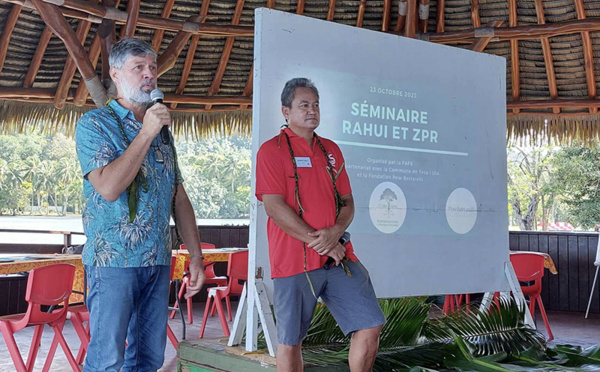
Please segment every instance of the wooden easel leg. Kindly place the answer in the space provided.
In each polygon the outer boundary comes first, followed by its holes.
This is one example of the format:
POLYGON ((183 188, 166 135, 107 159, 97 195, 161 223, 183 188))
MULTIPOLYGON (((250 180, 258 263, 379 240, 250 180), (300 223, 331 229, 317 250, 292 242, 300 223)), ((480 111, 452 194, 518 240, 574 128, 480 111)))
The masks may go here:
POLYGON ((598 273, 600 269, 600 267, 599 265, 596 269, 595 275, 591 291, 590 290, 590 294, 587 308, 585 316, 586 320, 588 317, 590 308, 593 296, 594 291, 598 276, 598 273))

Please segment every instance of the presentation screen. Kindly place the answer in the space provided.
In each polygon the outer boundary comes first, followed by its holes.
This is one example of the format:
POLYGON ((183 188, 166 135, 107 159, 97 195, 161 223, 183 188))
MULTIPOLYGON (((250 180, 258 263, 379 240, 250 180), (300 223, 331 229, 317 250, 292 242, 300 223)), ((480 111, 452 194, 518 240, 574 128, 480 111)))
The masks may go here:
MULTIPOLYGON (((369 271, 378 297, 394 297, 508 290, 504 267, 508 259, 508 234, 506 168, 506 114, 505 59, 490 55, 260 8, 256 14, 253 138, 254 156, 262 143, 277 135, 284 121, 281 111, 280 95, 286 81, 295 77, 310 78, 319 90, 321 121, 316 133, 337 143, 341 148, 352 187, 356 210, 354 220, 349 228, 356 254, 369 271)), ((251 244, 255 243, 256 263, 269 278, 268 248, 264 208, 253 196, 251 244)))

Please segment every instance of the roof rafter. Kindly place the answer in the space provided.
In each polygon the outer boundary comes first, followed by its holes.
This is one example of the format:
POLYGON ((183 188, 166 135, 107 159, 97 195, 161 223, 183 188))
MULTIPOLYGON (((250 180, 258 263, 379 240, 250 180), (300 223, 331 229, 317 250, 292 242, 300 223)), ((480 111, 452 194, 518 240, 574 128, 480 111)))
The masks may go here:
POLYGON ((141 1, 139 0, 128 0, 127 5, 127 21, 125 25, 125 32, 124 36, 127 38, 132 38, 135 36, 135 32, 139 16, 139 12, 141 1))
POLYGON ((41 0, 31 0, 38 11, 42 19, 51 29, 64 43, 71 57, 75 62, 91 93, 92 98, 98 107, 103 107, 107 99, 106 89, 102 85, 83 47, 78 40, 74 32, 56 5, 49 4, 41 0))
POLYGON ((479 0, 471 0, 471 18, 473 26, 473 28, 477 28, 481 26, 481 24, 479 12, 479 0))
MULTIPOLYGON (((482 52, 492 39, 492 37, 482 37, 474 41, 470 48, 471 50, 479 52, 482 52)), ((495 20, 497 21, 491 21, 486 24, 486 27, 498 27, 502 25, 504 21, 495 20)))
MULTIPOLYGON (((226 40, 222 55, 220 60, 211 85, 208 92, 208 96, 216 94, 219 91, 222 80, 229 61, 230 55, 235 41, 235 37, 228 37, 226 40)), ((238 25, 240 21, 241 16, 245 2, 245 0, 237 0, 236 6, 232 20, 232 25, 238 25)), ((205 108, 210 109, 210 105, 205 108)))
MULTIPOLYGON (((98 61, 100 54, 102 40, 97 33, 88 52, 92 66, 96 69, 98 61)), ((83 106, 87 100, 88 94, 88 90, 86 84, 82 81, 80 81, 74 98, 74 104, 77 106, 83 106)))
POLYGON ((484 27, 460 31, 452 31, 441 33, 432 33, 421 36, 428 41, 444 44, 463 43, 470 43, 475 37, 485 37, 491 35, 501 41, 506 40, 524 40, 539 39, 543 37, 551 37, 568 34, 579 33, 583 31, 600 31, 600 18, 588 19, 582 20, 577 20, 551 23, 551 24, 520 26, 505 28, 500 28, 492 29, 484 27))
POLYGON ((436 32, 439 33, 443 33, 445 30, 445 0, 438 0, 437 8, 436 21, 436 32))
MULTIPOLYGON (((189 40, 192 35, 188 32, 183 31, 179 31, 173 40, 169 45, 165 51, 158 57, 157 62, 158 68, 157 73, 159 77, 174 66, 180 54, 189 40)), ((199 20, 202 16, 192 16, 187 20, 194 21, 199 20)))
MULTIPOLYGON (((327 21, 333 21, 334 17, 335 11, 336 0, 329 0, 328 11, 326 18, 327 21)), ((386 0, 384 0, 385 3, 386 0)))
POLYGON ((418 15, 417 0, 407 0, 406 23, 405 29, 404 36, 412 38, 415 38, 418 20, 418 15))
MULTIPOLYGON (((151 44, 154 50, 158 53, 163 39, 164 34, 164 30, 159 30, 155 31, 151 44)), ((169 18, 175 2, 175 0, 166 0, 161 14, 161 18, 165 18, 165 19, 169 18)))
POLYGON ((399 0, 398 3, 398 13, 397 18, 396 25, 394 29, 395 32, 400 32, 404 30, 406 23, 406 0, 399 0))
MULTIPOLYGON (((541 40, 542 49, 544 58, 547 76, 549 88, 550 97, 554 99, 558 97, 557 85, 551 49, 548 37, 542 37, 541 40)), ((545 20, 543 4, 542 0, 535 0, 535 6, 538 24, 543 25, 546 23, 545 20)), ((553 108, 553 113, 560 113, 560 108, 553 108)))
MULTIPOLYGON (((581 32, 583 46, 587 88, 588 86, 588 96, 591 98, 596 98, 597 94, 596 84, 595 79, 594 64, 593 49, 589 31, 581 32)), ((578 19, 582 20, 586 19, 586 15, 583 0, 575 0, 576 11, 578 19)), ((598 107, 590 107, 590 113, 598 113, 598 107)))
POLYGON ((51 29, 46 25, 42 33, 32 60, 23 84, 23 87, 28 88, 32 87, 38 72, 41 65, 42 59, 52 35, 51 29))
MULTIPOLYGON (((520 72, 519 49, 519 44, 518 40, 510 40, 511 56, 511 94, 513 100, 518 100, 520 96, 520 72)), ((517 27, 517 0, 508 0, 509 14, 509 27, 517 27)), ((521 110, 517 109, 514 109, 513 112, 517 113, 521 110)))
MULTIPOLYGON (((64 70, 58 85, 54 99, 54 104, 56 108, 61 109, 65 107, 66 100, 76 69, 76 65, 70 55, 67 59, 64 70)), ((79 42, 83 45, 89 32, 91 25, 92 24, 88 21, 81 20, 77 28, 76 35, 79 42)))
POLYGON ((390 17, 391 9, 391 0, 384 0, 383 8, 382 23, 382 31, 386 32, 387 31, 389 30, 391 15, 390 17))
MULTIPOLYGON (((185 61, 180 80, 178 86, 175 91, 176 94, 181 94, 185 91, 185 86, 189 77, 193 63, 197 47, 200 39, 200 35, 193 35, 192 40, 188 48, 185 61)), ((206 20, 210 3, 210 0, 203 0, 201 8, 199 12, 199 17, 202 17, 199 23, 204 23, 206 20)), ((177 103, 171 103, 171 109, 177 108, 177 103)))
POLYGON ((4 27, 0 36, 0 72, 2 71, 6 57, 11 36, 17 21, 22 9, 22 5, 13 4, 13 5, 5 23, 4 27))
POLYGON ((356 27, 362 27, 366 5, 366 1, 368 0, 360 0, 359 3, 357 19, 356 27))
MULTIPOLYGON (((253 36, 253 26, 209 25, 202 23, 185 22, 151 16, 139 16, 137 26, 152 29, 161 29, 169 31, 179 31, 183 30, 192 34, 207 35, 218 37, 227 36, 253 36)), ((96 5, 83 0, 64 0, 64 3, 58 7, 63 14, 70 17, 88 20, 93 23, 100 23, 104 19, 112 20, 119 24, 125 24, 127 19, 127 13, 117 9, 100 5, 96 5)), ((10 3, 23 5, 25 7, 34 9, 29 0, 2 0, 10 3)))

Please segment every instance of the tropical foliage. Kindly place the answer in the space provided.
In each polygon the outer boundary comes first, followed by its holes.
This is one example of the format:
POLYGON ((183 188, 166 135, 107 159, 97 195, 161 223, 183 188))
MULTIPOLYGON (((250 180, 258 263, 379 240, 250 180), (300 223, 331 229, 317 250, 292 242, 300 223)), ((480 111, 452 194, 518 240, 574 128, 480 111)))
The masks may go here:
MULTIPOLYGON (((0 136, 0 214, 52 214, 81 213, 83 205, 82 178, 73 140, 60 134, 52 137, 34 133, 11 136, 5 135, 0 136)), ((197 218, 247 218, 249 213, 251 151, 249 138, 220 139, 212 138, 205 141, 181 141, 177 143, 180 168, 184 177, 186 190, 196 212, 197 218)))
MULTIPOLYGON (((493 305, 489 311, 480 311, 475 307, 466 307, 446 317, 431 317, 433 304, 418 298, 379 300, 387 320, 382 330, 378 354, 373 370, 382 372, 403 371, 417 372, 422 371, 589 371, 600 370, 600 345, 586 350, 571 345, 561 345, 547 349, 544 336, 523 323, 525 307, 521 310, 514 301, 501 301, 498 308, 493 305)), ((308 335, 303 344, 304 363, 322 366, 333 366, 347 365, 350 339, 342 334, 333 318, 325 306, 319 306, 315 311, 308 335)), ((259 339, 265 348, 264 339, 259 339)))

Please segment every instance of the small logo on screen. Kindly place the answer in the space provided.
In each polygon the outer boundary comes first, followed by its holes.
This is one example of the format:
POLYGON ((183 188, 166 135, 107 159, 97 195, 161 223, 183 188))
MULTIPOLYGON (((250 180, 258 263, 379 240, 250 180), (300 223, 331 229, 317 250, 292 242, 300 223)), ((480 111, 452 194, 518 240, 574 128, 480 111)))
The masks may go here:
POLYGON ((380 231, 387 234, 393 233, 401 227, 405 219, 407 206, 405 195, 399 186, 391 182, 384 182, 375 187, 371 195, 369 203, 369 212, 371 220, 374 226, 380 231))

